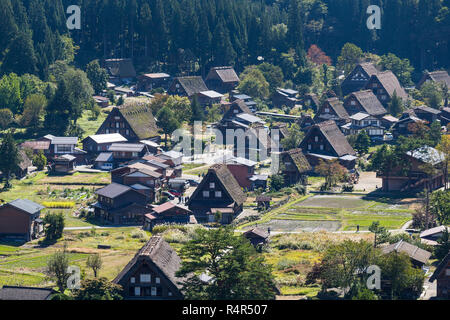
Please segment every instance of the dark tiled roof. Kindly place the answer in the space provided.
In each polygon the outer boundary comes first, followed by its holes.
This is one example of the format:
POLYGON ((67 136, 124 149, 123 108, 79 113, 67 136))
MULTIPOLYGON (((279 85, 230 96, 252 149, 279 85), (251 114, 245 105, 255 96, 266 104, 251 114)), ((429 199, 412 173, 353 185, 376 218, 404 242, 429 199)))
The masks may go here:
POLYGON ((108 151, 132 152, 141 152, 145 147, 145 145, 143 144, 123 143, 114 143, 109 146, 108 151))
POLYGON ((240 80, 235 71, 231 66, 228 66, 224 67, 217 67, 211 68, 206 79, 208 80, 208 79, 212 77, 215 72, 217 75, 221 80, 221 81, 225 83, 230 82, 239 82, 240 80))
POLYGON ((176 272, 181 268, 181 260, 177 254, 167 242, 161 236, 152 236, 149 240, 138 252, 113 281, 115 283, 119 283, 138 262, 147 260, 148 259, 155 264, 162 273, 179 289, 181 289, 181 283, 184 279, 176 276, 176 272))
POLYGON ((300 148, 296 148, 283 152, 286 154, 291 158, 299 173, 304 173, 312 170, 312 169, 308 161, 300 148))
POLYGON ((117 109, 126 120, 140 140, 158 136, 158 128, 154 117, 149 107, 144 105, 135 104, 131 104, 117 109))
POLYGON ((95 158, 95 162, 105 162, 112 161, 113 159, 113 154, 111 153, 100 153, 96 159, 95 158))
POLYGON ((192 96, 199 93, 203 91, 208 91, 208 89, 202 78, 199 76, 191 76, 187 77, 180 77, 176 78, 185 91, 188 96, 192 96))
POLYGON ((376 96, 375 96, 371 90, 362 90, 364 91, 355 92, 351 94, 359 101, 359 102, 365 111, 370 115, 376 116, 386 114, 387 112, 376 96))
POLYGON ((0 291, 0 300, 48 300, 49 298, 54 292, 52 289, 48 288, 27 287, 11 286, 4 286, 0 291))
POLYGON ((441 111, 424 105, 420 106, 419 106, 413 109, 417 115, 417 111, 421 112, 420 111, 433 114, 438 115, 442 112, 441 111))
POLYGON ((399 253, 401 252, 405 253, 411 258, 422 263, 427 263, 431 255, 431 253, 418 247, 403 241, 404 240, 400 240, 399 242, 389 245, 383 248, 382 249, 383 253, 389 253, 394 252, 394 251, 399 253))
POLYGON ((98 190, 95 192, 96 194, 110 198, 114 198, 130 190, 132 190, 130 187, 123 185, 115 183, 112 183, 107 186, 98 190))
POLYGON ((21 210, 30 214, 34 214, 41 210, 45 208, 45 207, 30 200, 26 199, 17 199, 15 200, 10 202, 7 204, 21 210))

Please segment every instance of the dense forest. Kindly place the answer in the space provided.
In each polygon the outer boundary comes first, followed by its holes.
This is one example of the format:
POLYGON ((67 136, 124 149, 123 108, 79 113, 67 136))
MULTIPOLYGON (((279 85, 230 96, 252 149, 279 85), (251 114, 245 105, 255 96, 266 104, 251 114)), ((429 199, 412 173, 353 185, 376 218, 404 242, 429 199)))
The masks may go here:
POLYGON ((449 67, 450 63, 450 0, 204 0, 1 0, 0 5, 0 49, 1 73, 34 74, 47 79, 49 66, 57 60, 70 60, 77 50, 75 65, 83 68, 93 59, 132 57, 139 71, 155 71, 164 70, 176 74, 204 73, 210 66, 232 64, 240 72, 248 65, 256 63, 259 56, 266 61, 283 67, 286 57, 294 55, 299 65, 303 64, 306 51, 311 45, 317 44, 335 63, 343 45, 348 42, 354 43, 364 51, 380 55, 390 52, 400 57, 409 59, 418 73, 425 69, 435 69, 449 67), (366 23, 368 16, 366 10, 369 4, 378 4, 382 9, 382 21, 381 30, 367 30, 366 23), (66 24, 66 7, 77 3, 81 8, 81 30, 68 31, 66 24))

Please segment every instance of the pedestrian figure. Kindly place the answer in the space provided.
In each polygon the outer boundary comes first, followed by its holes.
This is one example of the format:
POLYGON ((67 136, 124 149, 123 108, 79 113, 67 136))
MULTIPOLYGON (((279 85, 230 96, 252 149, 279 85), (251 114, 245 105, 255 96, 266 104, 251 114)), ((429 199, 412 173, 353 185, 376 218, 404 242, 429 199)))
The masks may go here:
POLYGON ((359 228, 360 228, 358 223, 357 228, 357 232, 359 232, 359 228))
POLYGON ((269 226, 267 230, 269 235, 270 235, 270 232, 271 230, 269 226))

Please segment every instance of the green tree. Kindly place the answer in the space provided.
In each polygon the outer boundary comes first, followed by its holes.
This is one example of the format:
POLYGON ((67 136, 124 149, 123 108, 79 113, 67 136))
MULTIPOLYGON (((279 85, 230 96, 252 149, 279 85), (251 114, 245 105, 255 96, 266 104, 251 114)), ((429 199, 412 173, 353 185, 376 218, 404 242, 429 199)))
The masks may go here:
POLYGON ((86 70, 86 74, 92 85, 93 89, 96 94, 100 93, 107 88, 108 74, 106 70, 100 67, 99 61, 97 60, 93 60, 87 65, 86 70))
POLYGON ((75 300, 123 300, 122 294, 123 290, 121 286, 110 282, 107 278, 102 277, 102 278, 89 279, 85 279, 81 281, 81 288, 74 291, 74 296, 75 300))
POLYGON ((30 127, 35 129, 40 127, 41 123, 41 118, 47 105, 47 100, 45 96, 41 94, 32 94, 26 98, 24 106, 24 110, 22 115, 20 119, 21 125, 25 127, 30 127))
POLYGON ((272 175, 270 179, 270 190, 273 191, 278 191, 283 188, 283 187, 285 184, 284 178, 282 175, 278 175, 272 175))
POLYGON ((46 235, 45 240, 51 242, 53 242, 57 240, 62 237, 65 224, 65 220, 64 216, 62 212, 58 212, 60 213, 47 213, 43 219, 44 223, 45 235, 46 235))
POLYGON ((370 138, 365 130, 361 130, 363 131, 360 131, 356 138, 355 144, 355 148, 358 152, 360 155, 365 154, 369 151, 370 143, 371 142, 370 138))
POLYGON ((346 296, 351 292, 353 288, 365 287, 368 276, 365 272, 369 266, 374 264, 379 254, 370 243, 362 240, 358 242, 349 240, 336 244, 331 244, 326 251, 321 261, 320 266, 314 276, 321 280, 322 291, 326 292, 326 289, 335 287, 342 288, 346 296))
POLYGON ((5 108, 10 110, 14 114, 19 114, 22 110, 23 102, 20 82, 20 78, 16 74, 12 73, 8 75, 4 75, 0 80, 0 104, 1 108, 5 108))
POLYGON ((201 106, 198 100, 198 96, 194 96, 191 103, 191 113, 192 111, 191 123, 193 123, 195 121, 203 121, 205 116, 204 111, 201 106))
POLYGON ((174 131, 180 127, 180 124, 177 119, 173 112, 169 107, 165 106, 157 113, 156 119, 157 117, 157 123, 158 127, 162 129, 162 130, 165 135, 165 145, 167 149, 168 143, 168 135, 171 135, 174 131))
POLYGON ((13 123, 14 119, 13 113, 8 109, 0 109, 0 130, 3 130, 8 129, 10 124, 13 123))
POLYGON ((181 250, 182 266, 176 275, 189 277, 182 284, 186 299, 215 300, 220 300, 224 299, 235 300, 259 299, 264 300, 275 298, 275 285, 270 266, 266 264, 262 255, 258 254, 248 240, 241 235, 235 235, 233 229, 228 227, 208 230, 204 229, 197 229, 194 239, 185 244, 181 250), (199 278, 200 273, 210 277, 210 281, 204 281, 199 278))
POLYGON ((403 103, 402 99, 398 96, 395 90, 394 91, 391 101, 388 104, 388 110, 391 115, 396 116, 397 116, 403 112, 403 103))
MULTIPOLYGON (((372 170, 376 171, 378 175, 388 177, 390 176, 396 167, 400 164, 400 160, 398 156, 394 150, 387 145, 383 145, 381 148, 376 151, 372 157, 370 164, 372 170)), ((386 184, 385 186, 386 190, 389 190, 388 179, 386 179, 386 184)))
POLYGON ((439 109, 443 102, 443 94, 441 90, 442 89, 439 84, 434 82, 429 81, 425 83, 421 87, 420 91, 420 95, 422 99, 426 104, 428 106, 435 109, 439 109))
POLYGON ((33 41, 30 34, 32 32, 20 32, 17 37, 12 40, 10 44, 9 48, 1 66, 2 73, 9 73, 13 72, 19 75, 22 75, 26 73, 33 74, 37 72, 37 61, 33 45, 33 41))
POLYGON ((424 274, 421 269, 413 267, 410 258, 407 254, 403 253, 391 252, 393 253, 386 254, 380 257, 377 262, 381 269, 382 282, 388 283, 390 285, 382 285, 381 291, 383 296, 390 300, 405 299, 417 299, 420 295, 423 289, 424 278, 424 274))
POLYGON ((42 150, 39 150, 38 154, 33 157, 33 165, 37 167, 37 170, 41 171, 44 170, 44 169, 47 164, 47 159, 44 154, 42 150))
POLYGON ((361 49, 357 46, 351 43, 346 43, 343 47, 340 55, 338 58, 338 62, 337 66, 339 69, 344 71, 346 75, 348 75, 360 61, 363 56, 363 53, 361 49))
POLYGON ((47 266, 47 271, 46 269, 48 275, 55 279, 57 285, 60 293, 64 293, 65 289, 67 289, 67 282, 70 276, 69 272, 68 274, 69 260, 68 255, 66 251, 66 244, 63 250, 59 250, 52 255, 48 261, 47 266))
POLYGON ((379 221, 375 221, 369 226, 368 230, 373 233, 374 233, 374 242, 373 246, 376 248, 377 247, 381 244, 387 242, 389 239, 390 234, 389 233, 385 227, 381 226, 379 221))
POLYGON ((86 264, 87 267, 92 269, 92 270, 96 279, 99 271, 102 267, 102 260, 100 254, 93 254, 88 257, 86 264))
POLYGON ((8 190, 11 186, 10 181, 12 176, 16 171, 21 161, 21 158, 16 144, 14 140, 12 132, 8 131, 4 136, 2 142, 0 146, 0 155, 1 153, 0 162, 0 170, 3 174, 3 179, 5 180, 5 184, 4 188, 8 190))
POLYGON ((272 64, 265 62, 261 64, 256 67, 262 72, 264 77, 269 84, 269 91, 273 93, 278 87, 281 87, 284 79, 284 76, 281 68, 272 64))
POLYGON ((379 64, 383 70, 391 70, 395 74, 399 81, 402 86, 409 86, 413 85, 412 78, 411 80, 411 75, 414 71, 414 67, 411 66, 409 59, 402 59, 391 53, 387 53, 389 54, 381 56, 381 60, 379 64))
POLYGON ((264 99, 268 97, 269 93, 269 89, 270 87, 262 72, 258 69, 252 67, 246 69, 240 76, 242 80, 237 88, 240 92, 251 96, 255 98, 259 98, 264 99))
POLYGON ((284 149, 284 150, 288 150, 296 148, 299 146, 304 137, 304 133, 300 130, 300 128, 297 124, 293 124, 288 130, 288 134, 285 138, 281 140, 281 144, 284 149))

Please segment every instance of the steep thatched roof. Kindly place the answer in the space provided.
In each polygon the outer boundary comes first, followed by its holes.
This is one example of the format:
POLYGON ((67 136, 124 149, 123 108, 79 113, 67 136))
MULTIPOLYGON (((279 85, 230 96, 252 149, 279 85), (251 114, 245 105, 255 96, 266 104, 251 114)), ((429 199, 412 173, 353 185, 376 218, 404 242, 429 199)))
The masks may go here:
POLYGON ((329 120, 315 125, 310 128, 303 141, 308 141, 309 137, 314 131, 318 129, 329 143, 335 151, 338 157, 346 155, 356 155, 356 153, 349 143, 347 139, 341 131, 333 120, 329 120))
POLYGON ((299 173, 304 173, 312 170, 312 169, 308 161, 300 148, 296 148, 284 152, 284 154, 291 158, 293 163, 297 169, 299 173))
POLYGON ((383 115, 387 113, 386 109, 383 106, 378 99, 373 93, 371 90, 362 90, 364 91, 360 91, 352 93, 351 96, 354 96, 360 104, 365 111, 370 115, 374 116, 383 115))
POLYGON ((233 67, 229 66, 224 66, 222 67, 215 67, 211 68, 206 78, 206 80, 208 80, 218 78, 224 83, 235 82, 239 82, 240 80, 233 67))
POLYGON ((152 236, 149 240, 138 252, 113 281, 113 283, 120 284, 122 280, 127 281, 129 272, 139 267, 139 262, 144 262, 148 260, 154 264, 161 272, 164 275, 179 289, 181 289, 181 283, 184 279, 176 276, 176 272, 181 268, 181 260, 177 254, 169 244, 160 236, 152 236))
POLYGON ((399 242, 389 245, 383 248, 382 249, 383 253, 387 254, 388 253, 394 252, 394 251, 399 253, 401 252, 405 253, 412 259, 420 262, 424 264, 427 263, 431 255, 431 253, 416 246, 403 241, 404 240, 400 240, 399 242))
POLYGON ((187 77, 179 77, 174 79, 174 81, 178 81, 178 83, 182 86, 186 93, 189 97, 199 93, 203 91, 208 91, 208 89, 202 78, 199 76, 189 76, 187 77))
POLYGON ((194 199, 199 192, 204 189, 206 182, 209 181, 210 176, 213 175, 220 183, 223 186, 224 190, 230 197, 238 206, 242 205, 245 201, 247 197, 242 190, 237 181, 227 167, 226 164, 215 164, 209 168, 208 172, 203 179, 190 198, 190 200, 194 199))
POLYGON ((145 139, 153 137, 158 136, 158 128, 154 117, 151 111, 150 107, 143 104, 133 103, 117 109, 126 120, 140 140, 145 139))
POLYGON ((105 61, 105 67, 108 72, 110 76, 122 78, 132 78, 136 77, 136 72, 133 63, 131 59, 108 59, 106 60, 105 61))
MULTIPOLYGON (((378 73, 372 76, 372 78, 377 78, 380 83, 389 95, 391 99, 395 91, 397 95, 397 96, 405 100, 409 99, 408 98, 408 95, 404 89, 399 82, 397 78, 392 71, 388 70, 387 71, 381 72, 378 73)), ((367 89, 371 89, 369 86, 373 79, 371 79, 366 87, 367 89)))

